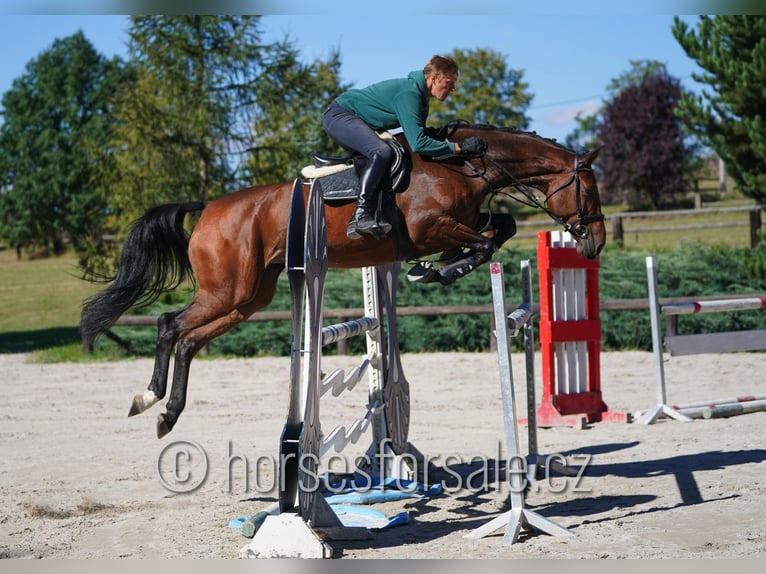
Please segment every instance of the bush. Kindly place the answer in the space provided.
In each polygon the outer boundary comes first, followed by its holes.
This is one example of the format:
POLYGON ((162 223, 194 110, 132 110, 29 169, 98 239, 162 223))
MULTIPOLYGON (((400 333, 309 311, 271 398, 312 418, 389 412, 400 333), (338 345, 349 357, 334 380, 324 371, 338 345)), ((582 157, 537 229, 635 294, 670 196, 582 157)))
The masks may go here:
MULTIPOLYGON (((662 298, 766 292, 766 244, 753 249, 743 248, 709 247, 693 244, 682 244, 678 249, 664 253, 654 254, 657 261, 659 294, 662 298)), ((442 316, 401 316, 397 319, 401 352, 462 351, 485 351, 490 349, 490 314, 461 314, 442 316)), ((410 283, 405 279, 409 266, 404 264, 400 273, 397 290, 397 305, 402 306, 438 305, 443 306, 492 304, 488 267, 484 266, 447 287, 434 284, 423 285, 410 283)), ((210 343, 208 351, 213 356, 289 355, 290 321, 244 323, 210 343)), ((611 249, 602 254, 600 261, 599 288, 601 300, 648 297, 645 261, 649 253, 611 249)), ((648 310, 635 311, 601 311, 602 350, 651 350, 651 330, 648 310)), ((679 317, 678 334, 766 328, 766 313, 743 311, 728 313, 714 313, 679 317)), ((325 309, 362 307, 361 271, 353 270, 329 270, 325 284, 325 309)), ((503 264, 506 287, 506 302, 512 305, 521 301, 519 262, 528 258, 536 266, 536 253, 533 249, 522 250, 511 247, 501 250, 493 259, 503 264)), ((131 342, 131 354, 146 356, 154 353, 155 329, 121 328, 118 334, 131 342)), ((170 295, 141 314, 154 314, 181 307, 191 299, 191 293, 183 292, 170 295)), ((289 284, 283 274, 270 310, 290 310, 289 284)), ((366 351, 364 337, 356 337, 348 341, 348 353, 362 354, 366 351)), ((533 272, 533 300, 539 301, 537 274, 533 272)), ((513 348, 522 349, 522 337, 512 339, 513 348)), ((533 318, 535 333, 539 333, 538 316, 533 318)), ((333 354, 334 345, 324 350, 333 354)))

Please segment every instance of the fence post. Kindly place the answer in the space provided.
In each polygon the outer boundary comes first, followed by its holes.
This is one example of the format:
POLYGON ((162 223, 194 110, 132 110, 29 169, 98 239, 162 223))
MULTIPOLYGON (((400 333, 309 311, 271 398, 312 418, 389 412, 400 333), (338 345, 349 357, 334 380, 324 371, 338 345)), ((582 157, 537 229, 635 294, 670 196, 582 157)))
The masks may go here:
POLYGON ((761 218, 761 207, 752 209, 749 213, 750 229, 750 243, 752 249, 757 246, 760 240, 760 231, 762 223, 761 218))
POLYGON ((616 242, 621 246, 623 245, 623 221, 621 216, 611 216, 612 228, 612 239, 616 242))

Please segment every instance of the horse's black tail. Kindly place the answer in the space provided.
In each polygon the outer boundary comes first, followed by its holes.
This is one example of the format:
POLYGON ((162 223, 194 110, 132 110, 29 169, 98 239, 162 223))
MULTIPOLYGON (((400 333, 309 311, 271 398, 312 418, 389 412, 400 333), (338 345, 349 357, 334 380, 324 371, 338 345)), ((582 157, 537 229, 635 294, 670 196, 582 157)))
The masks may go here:
POLYGON ((149 210, 135 223, 124 242, 118 270, 109 287, 86 300, 81 313, 80 330, 84 349, 89 349, 98 335, 108 330, 120 316, 136 303, 143 305, 152 303, 165 291, 175 288, 191 276, 192 272, 188 256, 188 236, 183 227, 184 218, 187 213, 202 211, 206 205, 201 202, 184 202, 160 205, 149 210))

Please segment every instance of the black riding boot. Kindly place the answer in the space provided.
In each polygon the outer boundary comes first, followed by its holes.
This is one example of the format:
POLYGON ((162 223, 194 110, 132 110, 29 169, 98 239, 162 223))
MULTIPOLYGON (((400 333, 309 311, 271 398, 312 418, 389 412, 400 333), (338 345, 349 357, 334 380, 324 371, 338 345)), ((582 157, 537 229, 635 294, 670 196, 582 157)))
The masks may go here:
POLYGON ((376 220, 375 215, 379 193, 379 184, 389 167, 388 162, 378 156, 374 156, 367 164, 364 171, 359 179, 360 190, 356 208, 347 227, 347 236, 352 239, 356 239, 364 235, 368 235, 378 238, 382 238, 390 232, 392 225, 382 220, 376 220))

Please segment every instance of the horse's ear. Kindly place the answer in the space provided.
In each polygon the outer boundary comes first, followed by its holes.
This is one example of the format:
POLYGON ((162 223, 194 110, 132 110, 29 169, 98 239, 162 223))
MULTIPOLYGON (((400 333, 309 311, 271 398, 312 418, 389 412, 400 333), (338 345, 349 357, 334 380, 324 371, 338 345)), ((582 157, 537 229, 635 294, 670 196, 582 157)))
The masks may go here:
POLYGON ((593 150, 585 153, 580 157, 580 161, 581 165, 585 165, 589 166, 597 157, 603 146, 599 146, 593 150))

